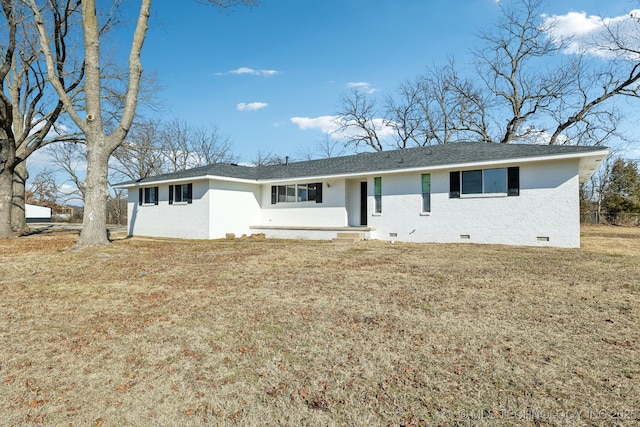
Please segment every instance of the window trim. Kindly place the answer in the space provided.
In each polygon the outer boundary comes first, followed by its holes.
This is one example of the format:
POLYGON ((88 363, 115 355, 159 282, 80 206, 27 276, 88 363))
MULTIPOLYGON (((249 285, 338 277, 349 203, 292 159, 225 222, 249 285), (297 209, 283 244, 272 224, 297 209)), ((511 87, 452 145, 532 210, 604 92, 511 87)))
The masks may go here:
POLYGON ((183 205, 192 204, 193 198, 193 183, 187 183, 185 184, 177 184, 169 186, 169 205, 183 205), (186 195, 185 192, 185 186, 186 188, 186 195))
POLYGON ((274 205, 278 204, 307 203, 315 203, 317 204, 322 203, 322 182, 315 182, 311 183, 288 184, 280 185, 271 185, 271 204, 274 205), (300 191, 302 188, 306 196, 305 200, 300 200, 300 191), (291 187, 293 187, 294 193, 290 194, 291 187))
POLYGON ((374 215, 382 215, 382 177, 374 177, 374 215))
POLYGON ((422 198, 421 215, 429 215, 431 212, 431 173, 421 174, 422 198), (428 201, 428 209, 425 210, 425 201, 428 201), (426 191, 425 191, 425 183, 426 181, 426 191), (425 176, 428 179, 425 181, 425 176))
POLYGON ((449 198, 483 198, 520 196, 520 179, 519 167, 496 168, 450 171, 450 185, 449 198), (506 188, 506 192, 484 192, 484 178, 486 170, 494 170, 496 169, 505 169, 506 188), (478 170, 482 171, 482 193, 462 193, 463 176, 463 172, 477 171, 478 170))
POLYGON ((149 206, 158 205, 159 201, 159 187, 156 186, 152 187, 143 187, 139 188, 139 198, 138 202, 139 206, 149 206), (151 191, 152 189, 155 196, 154 200, 151 200, 151 191), (147 201, 148 198, 150 201, 147 201))

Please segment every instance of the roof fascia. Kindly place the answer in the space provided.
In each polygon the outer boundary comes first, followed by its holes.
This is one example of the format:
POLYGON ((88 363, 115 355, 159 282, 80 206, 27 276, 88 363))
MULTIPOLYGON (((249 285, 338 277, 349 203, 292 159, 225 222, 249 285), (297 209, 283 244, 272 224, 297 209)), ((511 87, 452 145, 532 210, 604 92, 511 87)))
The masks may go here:
POLYGON ((272 184, 286 182, 358 177, 404 173, 409 173, 421 171, 434 171, 458 169, 466 169, 490 166, 500 166, 518 163, 527 163, 598 157, 605 157, 610 153, 608 149, 562 154, 556 154, 528 157, 517 157, 506 159, 471 162, 455 163, 440 165, 428 165, 416 167, 367 171, 348 173, 316 175, 267 179, 248 179, 211 175, 205 175, 174 179, 166 179, 155 181, 148 181, 112 186, 116 188, 134 188, 160 184, 191 182, 205 180, 212 180, 251 184, 272 184))
POLYGON ((338 174, 307 176, 258 180, 258 184, 271 184, 304 180, 309 181, 326 179, 345 178, 394 174, 403 173, 410 173, 422 171, 436 171, 458 169, 467 169, 490 166, 502 166, 516 163, 520 164, 547 161, 552 161, 572 159, 579 159, 587 157, 608 156, 608 149, 602 149, 604 150, 556 155, 547 155, 543 156, 515 158, 474 162, 454 163, 442 165, 423 166, 408 168, 368 171, 338 174))
POLYGON ((196 175, 196 176, 172 179, 153 180, 124 184, 119 184, 112 186, 115 188, 131 188, 144 187, 161 184, 177 184, 189 182, 211 180, 212 180, 242 183, 256 184, 257 180, 250 180, 238 178, 210 175, 196 175))

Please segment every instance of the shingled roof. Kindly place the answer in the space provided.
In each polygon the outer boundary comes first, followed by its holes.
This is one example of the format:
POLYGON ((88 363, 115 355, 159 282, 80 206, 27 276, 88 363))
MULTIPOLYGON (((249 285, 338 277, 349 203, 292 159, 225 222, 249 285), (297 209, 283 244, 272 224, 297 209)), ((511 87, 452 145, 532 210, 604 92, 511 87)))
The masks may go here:
POLYGON ((408 169, 423 168, 486 162, 580 154, 585 154, 606 150, 606 147, 512 144, 472 143, 454 143, 448 144, 352 155, 276 165, 254 167, 222 163, 176 172, 149 177, 141 180, 124 182, 116 185, 125 187, 139 184, 202 177, 216 177, 256 181, 289 179, 386 171, 408 169))

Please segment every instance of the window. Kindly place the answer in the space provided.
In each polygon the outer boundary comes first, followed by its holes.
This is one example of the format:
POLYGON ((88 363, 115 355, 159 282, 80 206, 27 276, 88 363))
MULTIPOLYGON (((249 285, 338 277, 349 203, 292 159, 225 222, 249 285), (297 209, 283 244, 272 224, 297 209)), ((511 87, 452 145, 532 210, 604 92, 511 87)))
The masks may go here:
POLYGON ((158 187, 150 187, 146 188, 139 188, 139 205, 147 204, 151 204, 158 205, 158 187))
POLYGON ((374 212, 380 214, 382 211, 382 178, 380 177, 375 177, 374 180, 374 202, 375 206, 374 212))
POLYGON ((430 197, 431 189, 430 174, 422 174, 422 212, 426 213, 431 212, 431 202, 430 197))
POLYGON ((192 185, 190 182, 189 184, 169 185, 169 204, 181 204, 185 203, 190 204, 192 203, 192 185))
POLYGON ((275 186, 271 186, 271 204, 281 203, 302 202, 309 202, 322 203, 322 183, 310 183, 308 184, 294 184, 275 186))
POLYGON ((507 175, 505 167, 500 169, 492 169, 484 170, 483 181, 483 193, 507 193, 507 175))
POLYGON ((500 194, 504 193, 510 196, 519 196, 519 167, 511 167, 509 168, 500 168, 479 170, 461 171, 456 171, 450 172, 450 198, 459 198, 461 194, 465 195, 482 194, 500 194))

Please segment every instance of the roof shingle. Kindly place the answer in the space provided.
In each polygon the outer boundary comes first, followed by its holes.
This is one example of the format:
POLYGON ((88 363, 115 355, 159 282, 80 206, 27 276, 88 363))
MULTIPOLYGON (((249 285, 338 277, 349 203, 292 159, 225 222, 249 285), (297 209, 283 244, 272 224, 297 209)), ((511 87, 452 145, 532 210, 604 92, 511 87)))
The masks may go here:
POLYGON ((442 166, 459 164, 538 157, 555 156, 584 153, 605 150, 605 147, 549 145, 466 143, 448 144, 420 147, 398 150, 359 154, 347 156, 305 161, 278 165, 253 167, 222 163, 176 172, 149 177, 141 180, 124 182, 116 185, 126 186, 138 183, 147 183, 210 176, 214 176, 255 181, 287 179, 348 174, 442 166))

